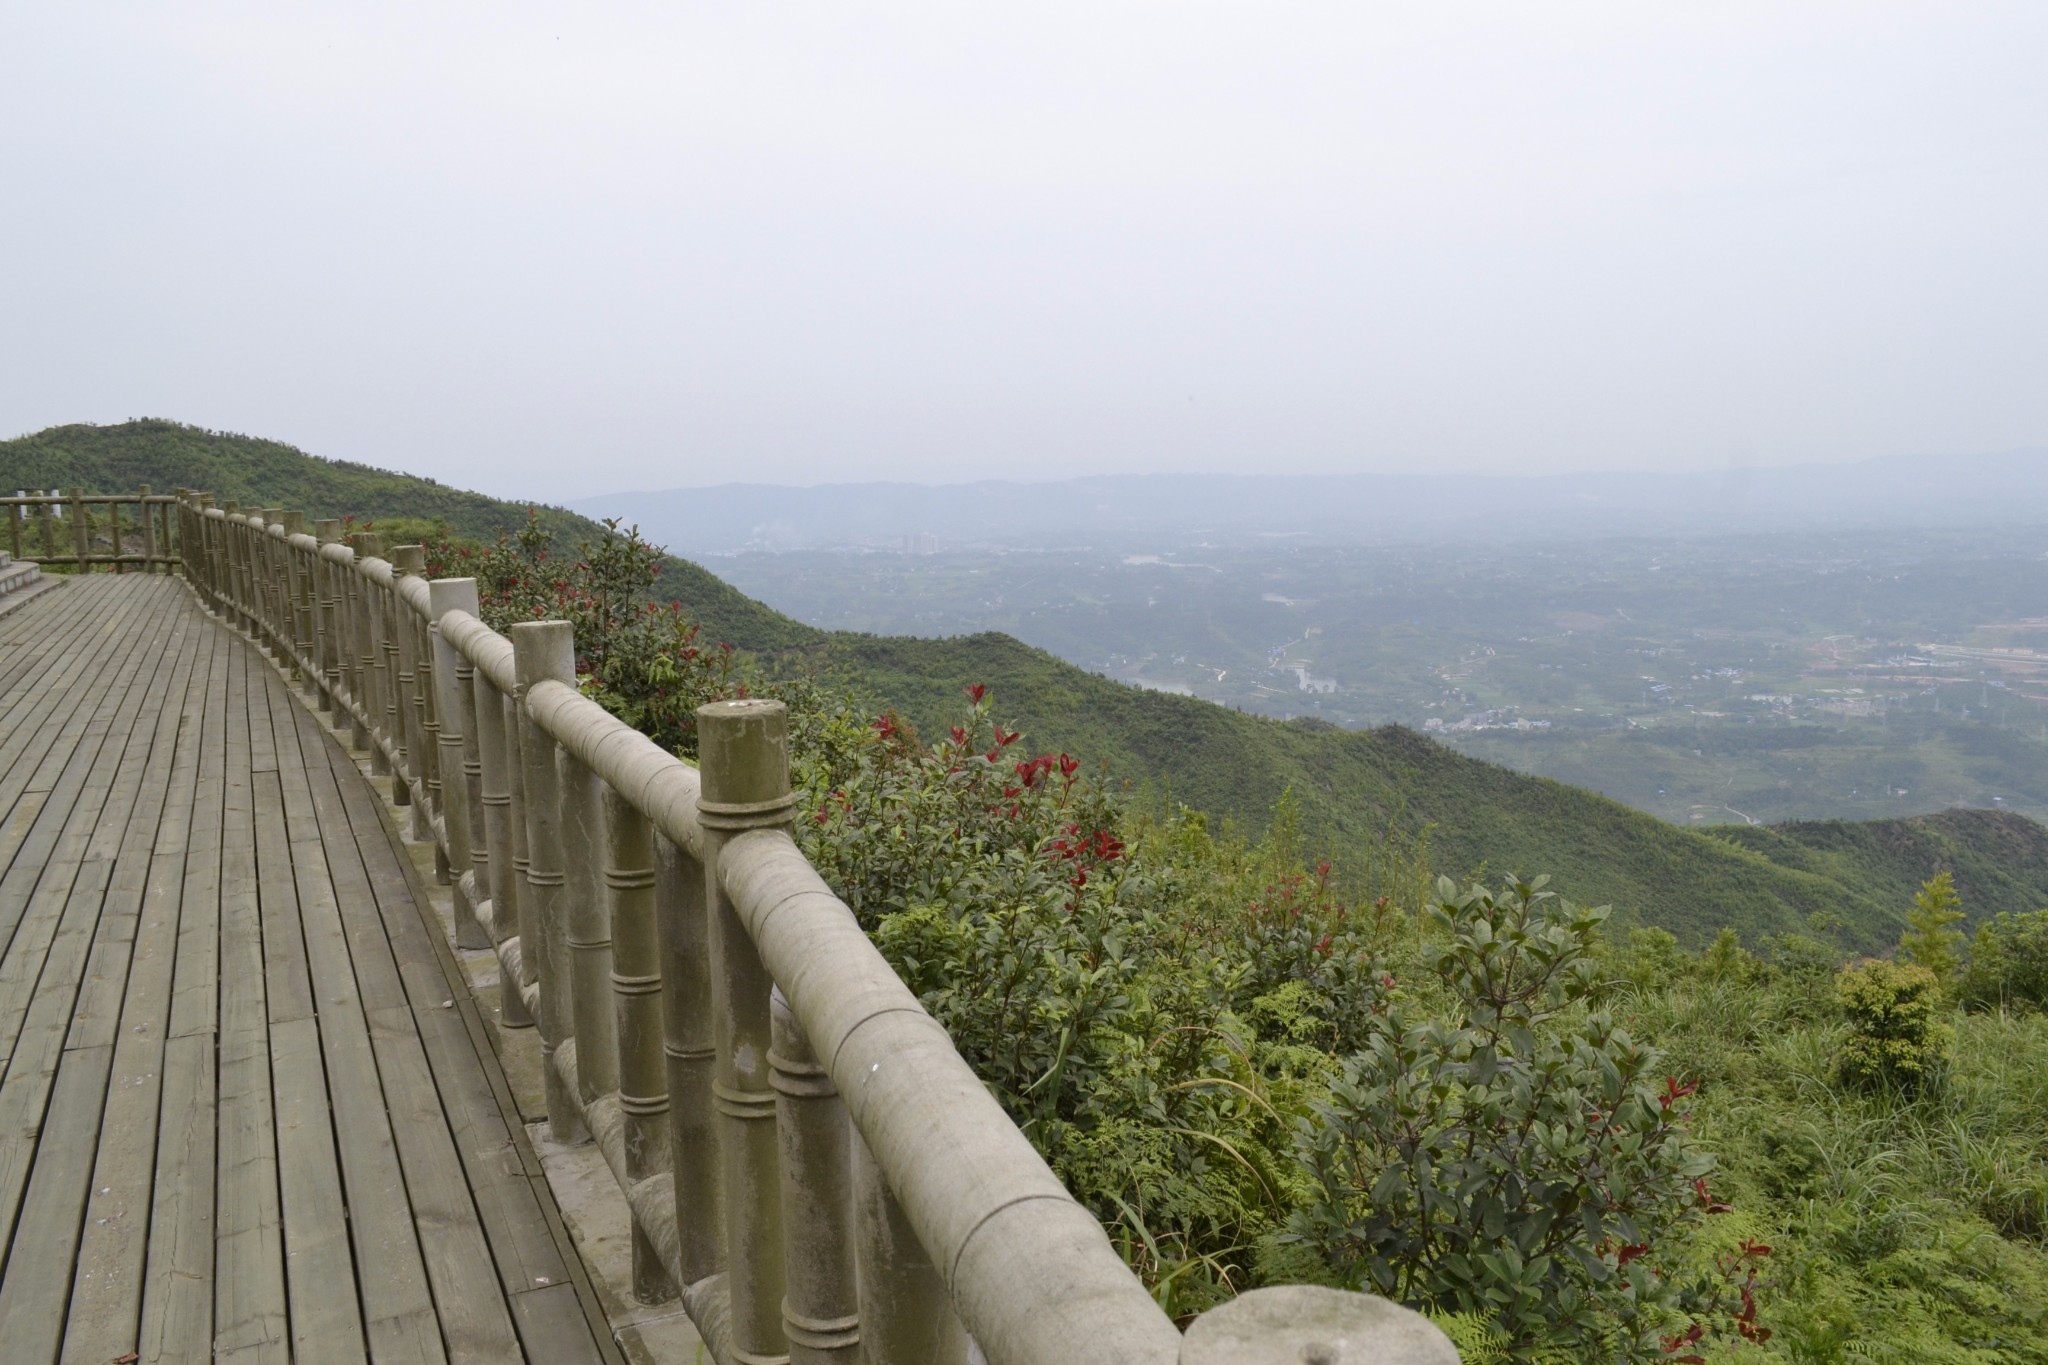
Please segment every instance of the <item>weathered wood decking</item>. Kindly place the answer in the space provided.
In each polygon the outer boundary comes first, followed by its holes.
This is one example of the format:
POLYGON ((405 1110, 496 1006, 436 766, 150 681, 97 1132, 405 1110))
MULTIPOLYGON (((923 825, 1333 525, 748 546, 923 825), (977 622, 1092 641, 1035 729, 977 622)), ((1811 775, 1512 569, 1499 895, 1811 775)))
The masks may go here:
POLYGON ((202 611, 182 580, 94 574, 0 613, 0 1354, 7 1361, 314 1361, 615 1360, 571 1269, 560 1226, 482 1025, 412 884, 369 783, 254 647, 202 611))

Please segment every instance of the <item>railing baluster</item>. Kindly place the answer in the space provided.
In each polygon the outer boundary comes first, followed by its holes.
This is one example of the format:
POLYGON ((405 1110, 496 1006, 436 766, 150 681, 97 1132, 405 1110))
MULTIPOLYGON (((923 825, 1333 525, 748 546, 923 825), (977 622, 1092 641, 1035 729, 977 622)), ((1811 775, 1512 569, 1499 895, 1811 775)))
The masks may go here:
POLYGON ((425 786, 425 753, 421 740, 418 702, 419 662, 413 625, 414 613, 398 587, 403 576, 417 576, 424 567, 424 557, 419 545, 395 547, 391 552, 392 584, 384 593, 387 606, 387 654, 393 686, 389 714, 392 720, 398 779, 393 786, 406 788, 407 800, 396 803, 412 807, 411 838, 421 841, 432 839, 431 811, 425 786))
POLYGON ((459 610, 476 617, 478 604, 475 579, 436 579, 429 584, 431 614, 430 636, 435 662, 434 677, 441 717, 439 735, 443 781, 443 829, 452 880, 456 943, 461 948, 473 950, 496 946, 477 918, 476 907, 490 884, 484 843, 471 832, 482 830, 484 818, 480 798, 481 752, 477 731, 473 665, 442 633, 440 620, 447 611, 459 610))
MULTIPOLYGON (((604 879, 610 902, 610 979, 614 1019, 604 1041, 617 1047, 616 1086, 622 1116, 626 1178, 636 1184, 668 1167, 667 1127, 669 1100, 663 1050, 661 950, 654 908, 656 874, 652 832, 646 818, 609 786, 601 788, 606 857, 604 879)), ((633 1275, 635 1296, 643 1302, 658 1302, 673 1296, 678 1289, 638 1216, 633 1217, 633 1275)), ((578 1063, 587 1057, 583 1040, 596 1023, 585 1024, 581 1006, 585 980, 579 958, 578 993, 578 1063)))
POLYGON ((773 1358, 787 1351, 781 1316, 784 1276, 775 1102, 768 1065, 771 1037, 769 998, 773 984, 751 939, 719 882, 717 862, 723 844, 739 833, 756 828, 787 828, 792 822, 794 798, 790 791, 784 707, 777 701, 736 701, 710 704, 697 711, 703 787, 698 816, 707 833, 706 896, 709 907, 717 1045, 716 1106, 721 1116, 720 1143, 726 1190, 726 1236, 733 1333, 736 1347, 754 1357, 773 1358))
POLYGON ((852 1130, 835 1086, 816 1058, 779 988, 771 1000, 771 1081, 777 1093, 782 1213, 786 1239, 786 1292, 783 1317, 792 1365, 844 1365, 859 1358, 862 1336, 852 1235, 853 1202, 852 1130))
MULTIPOLYGON (((519 704, 515 709, 524 784, 519 794, 527 833, 527 866, 522 901, 522 954, 540 988, 536 1021, 541 1036, 545 1093, 552 1136, 559 1143, 579 1142, 589 1136, 579 1097, 569 1090, 553 1060, 556 1047, 567 1034, 569 1004, 563 914, 563 825, 555 743, 519 704)), ((566 622, 544 621, 517 623, 511 630, 520 701, 526 689, 547 678, 574 683, 572 628, 566 622)))
POLYGON ((527 840, 523 798, 524 776, 515 698, 497 688, 481 668, 476 671, 479 732, 485 746, 482 776, 490 855, 491 922, 501 961, 508 961, 510 980, 501 981, 501 1025, 528 1028, 536 1023, 524 991, 534 972, 525 955, 536 951, 527 904, 527 840))
POLYGON ((579 1104, 620 1089, 613 989, 613 931, 607 857, 609 835, 601 785, 593 772, 564 747, 558 753, 564 881, 561 911, 564 940, 565 987, 569 998, 568 1025, 576 1041, 579 1104))
POLYGON ((962 1365, 967 1353, 967 1334, 951 1306, 944 1282, 918 1239, 865 1143, 856 1138, 853 1147, 860 1330, 866 1360, 894 1365, 962 1365))
POLYGON ((716 1053, 710 981, 709 933, 704 871, 697 861, 666 838, 656 839, 656 915, 662 947, 663 1050, 670 1104, 668 1136, 679 1246, 679 1272, 684 1285, 697 1284, 725 1268, 723 1197, 715 1100, 716 1053))

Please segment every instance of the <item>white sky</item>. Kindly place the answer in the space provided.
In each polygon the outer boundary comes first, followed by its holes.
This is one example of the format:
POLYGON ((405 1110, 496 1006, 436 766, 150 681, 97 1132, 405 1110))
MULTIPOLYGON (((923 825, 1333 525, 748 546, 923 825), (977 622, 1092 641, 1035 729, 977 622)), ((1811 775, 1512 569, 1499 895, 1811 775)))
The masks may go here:
POLYGON ((12 4, 0 5, 0 436, 66 421, 169 415, 502 493, 564 499, 616 489, 756 480, 1029 478, 1157 470, 1544 470, 1773 464, 2048 444, 2048 4, 1838 3, 974 4, 12 4))

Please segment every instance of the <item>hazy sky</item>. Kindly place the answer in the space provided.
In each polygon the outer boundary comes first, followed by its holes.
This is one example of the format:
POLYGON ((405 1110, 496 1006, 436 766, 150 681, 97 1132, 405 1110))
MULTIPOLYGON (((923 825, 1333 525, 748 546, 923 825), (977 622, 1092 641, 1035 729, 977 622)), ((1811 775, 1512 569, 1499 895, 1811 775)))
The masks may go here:
POLYGON ((952 479, 1157 470, 1518 470, 1729 466, 2048 443, 2048 4, 1838 3, 976 4, 11 4, 0 5, 0 436, 67 421, 166 415, 513 495, 549 497, 735 480, 952 479))

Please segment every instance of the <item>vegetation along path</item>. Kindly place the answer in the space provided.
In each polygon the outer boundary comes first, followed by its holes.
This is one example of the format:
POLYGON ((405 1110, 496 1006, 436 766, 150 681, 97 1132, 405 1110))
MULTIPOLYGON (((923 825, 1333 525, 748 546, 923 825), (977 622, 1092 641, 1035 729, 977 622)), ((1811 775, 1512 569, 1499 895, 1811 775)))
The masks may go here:
POLYGON ((568 1268, 575 1261, 466 990, 450 979, 372 790, 349 757, 250 645, 208 616, 176 578, 102 575, 75 578, 0 617, 0 1338, 7 1361, 575 1361, 613 1358, 601 1318, 568 1268))

